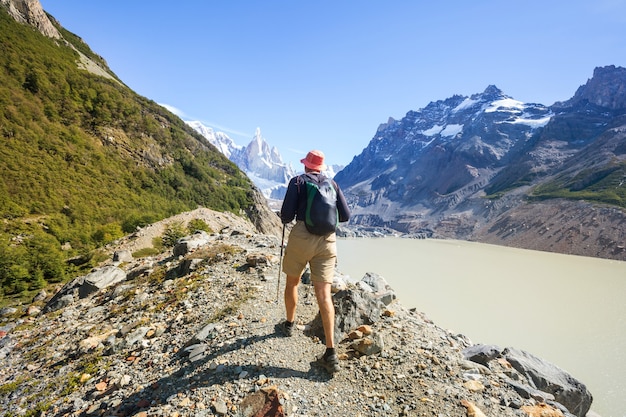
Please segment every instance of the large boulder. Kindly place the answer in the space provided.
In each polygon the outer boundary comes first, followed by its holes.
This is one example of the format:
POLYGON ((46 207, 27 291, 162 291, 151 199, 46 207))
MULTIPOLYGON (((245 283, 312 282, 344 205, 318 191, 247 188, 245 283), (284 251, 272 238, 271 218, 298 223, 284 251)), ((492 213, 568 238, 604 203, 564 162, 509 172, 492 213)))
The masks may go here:
POLYGON ((562 369, 527 352, 513 348, 507 348, 502 352, 505 359, 512 365, 515 370, 524 375, 534 384, 535 388, 553 395, 556 401, 564 406, 573 414, 580 417, 585 417, 590 408, 593 400, 592 395, 587 389, 584 384, 562 369))
POLYGON ((391 287, 383 277, 374 273, 369 272, 356 284, 365 291, 373 293, 373 296, 382 302, 383 304, 388 305, 392 303, 397 298, 395 293, 391 287))
MULTIPOLYGON (((335 345, 343 340, 349 332, 365 324, 371 324, 378 321, 381 317, 386 305, 381 299, 381 294, 375 293, 367 283, 358 282, 354 287, 341 290, 333 295, 333 301, 335 308, 335 345)), ((310 333, 325 341, 325 337, 321 318, 319 313, 312 322, 310 328, 310 333)))
POLYGON ((85 276, 83 284, 79 287, 79 296, 81 299, 87 297, 92 294, 126 279, 127 273, 123 270, 114 266, 107 266, 100 269, 98 269, 85 276))
POLYGON ((193 234, 179 239, 173 249, 173 256, 183 256, 190 252, 199 248, 207 244, 212 238, 204 231, 198 231, 193 234))
POLYGON ((489 362, 497 358, 504 358, 520 374, 527 380, 529 386, 511 381, 509 382, 516 391, 526 398, 541 398, 547 402, 553 400, 573 414, 579 417, 585 417, 591 406, 593 399, 591 394, 587 389, 585 385, 560 368, 527 352, 510 347, 502 349, 494 345, 483 345, 479 344, 468 347, 462 351, 465 359, 487 366, 489 362))
POLYGON ((85 276, 77 277, 63 286, 48 302, 42 310, 43 314, 61 309, 75 302, 77 298, 85 298, 94 293, 122 281, 126 279, 127 275, 122 269, 114 266, 108 266, 93 271, 85 276))

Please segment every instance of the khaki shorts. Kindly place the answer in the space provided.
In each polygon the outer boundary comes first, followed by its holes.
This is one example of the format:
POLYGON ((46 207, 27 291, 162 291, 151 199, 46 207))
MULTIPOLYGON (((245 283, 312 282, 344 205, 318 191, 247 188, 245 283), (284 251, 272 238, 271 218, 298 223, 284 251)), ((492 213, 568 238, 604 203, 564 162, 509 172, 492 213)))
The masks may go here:
POLYGON ((311 272, 311 280, 315 282, 323 282, 332 283, 333 281, 337 255, 336 244, 336 234, 332 233, 324 236, 320 236, 309 233, 303 221, 297 221, 289 235, 282 267, 283 271, 289 276, 301 277, 305 269, 307 263, 309 263, 311 272))

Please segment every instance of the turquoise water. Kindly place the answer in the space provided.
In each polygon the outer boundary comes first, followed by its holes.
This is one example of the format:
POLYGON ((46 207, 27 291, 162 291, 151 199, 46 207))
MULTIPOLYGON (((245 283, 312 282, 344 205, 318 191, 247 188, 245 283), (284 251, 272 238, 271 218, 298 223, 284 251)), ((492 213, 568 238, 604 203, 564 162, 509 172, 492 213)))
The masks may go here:
POLYGON ((426 239, 372 238, 368 239, 339 239, 338 244, 338 267, 341 272, 354 278, 360 278, 367 272, 374 272, 384 277, 394 289, 405 308, 414 307, 423 312, 439 326, 467 336, 475 343, 495 344, 501 347, 511 346, 525 350, 564 369, 585 384, 594 396, 592 410, 604 417, 626 417, 626 262, 518 249, 461 241, 426 239))

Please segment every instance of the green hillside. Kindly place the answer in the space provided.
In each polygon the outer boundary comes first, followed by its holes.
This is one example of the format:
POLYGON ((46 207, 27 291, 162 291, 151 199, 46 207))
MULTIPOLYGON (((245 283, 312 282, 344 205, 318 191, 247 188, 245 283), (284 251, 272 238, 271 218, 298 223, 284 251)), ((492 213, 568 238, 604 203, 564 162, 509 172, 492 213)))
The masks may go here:
MULTIPOLYGON (((251 182, 238 168, 178 118, 154 102, 136 94, 116 79, 95 75, 78 67, 79 53, 61 41, 47 38, 31 27, 16 23, 0 5, 0 152, 0 298, 38 289, 50 282, 60 282, 79 271, 64 260, 80 255, 87 260, 94 249, 140 226, 198 206, 239 213, 253 204, 251 182)), ((65 39, 110 72, 103 60, 92 52, 78 37, 60 28, 65 39)))

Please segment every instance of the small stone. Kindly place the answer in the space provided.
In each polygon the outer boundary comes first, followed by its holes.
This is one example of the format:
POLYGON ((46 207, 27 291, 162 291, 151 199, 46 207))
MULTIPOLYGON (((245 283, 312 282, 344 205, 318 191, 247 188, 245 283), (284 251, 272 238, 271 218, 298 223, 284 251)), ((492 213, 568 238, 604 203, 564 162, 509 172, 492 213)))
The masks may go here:
POLYGON ((216 399, 212 404, 214 410, 217 415, 223 416, 227 414, 228 412, 228 408, 226 403, 221 399, 216 399))
POLYGON ((129 384, 131 380, 131 377, 128 375, 124 375, 120 378, 119 385, 121 387, 123 387, 129 384))
POLYGON ((30 316, 37 316, 41 311, 41 309, 39 307, 32 305, 28 307, 27 311, 27 315, 30 316))
POLYGON ((142 399, 137 402, 137 408, 146 408, 150 406, 150 401, 149 401, 146 399, 142 399))
POLYGON ((102 392, 106 390, 108 385, 105 381, 101 381, 95 385, 96 390, 102 392))
POLYGON ((551 406, 544 403, 536 405, 522 406, 521 409, 527 414, 531 417, 562 417, 563 413, 559 410, 551 406))
POLYGON ((362 332, 363 335, 368 336, 366 335, 371 335, 373 331, 371 326, 369 325, 362 325, 357 328, 358 331, 362 332))
POLYGON ((480 392, 484 391, 485 387, 480 381, 474 380, 468 380, 470 381, 466 381, 463 385, 469 390, 473 392, 480 392))
POLYGON ((360 331, 358 330, 354 330, 349 333, 348 336, 349 339, 354 340, 362 338, 364 334, 360 331))
POLYGON ((474 404, 466 400, 461 400, 461 405, 462 405, 467 408, 467 413, 468 417, 486 417, 486 415, 474 404))

